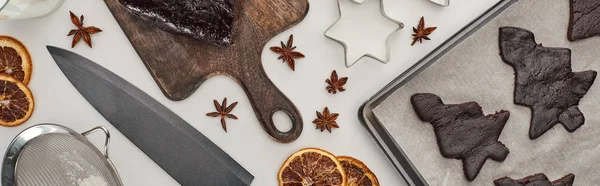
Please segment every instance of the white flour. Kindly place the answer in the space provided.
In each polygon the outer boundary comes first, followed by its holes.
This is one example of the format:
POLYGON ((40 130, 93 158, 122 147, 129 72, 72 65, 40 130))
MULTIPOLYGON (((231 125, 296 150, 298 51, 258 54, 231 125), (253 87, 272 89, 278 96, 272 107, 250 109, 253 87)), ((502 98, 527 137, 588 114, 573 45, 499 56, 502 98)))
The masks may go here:
POLYGON ((64 173, 68 178, 71 182, 72 185, 77 186, 108 186, 107 181, 102 177, 96 175, 102 175, 99 171, 91 165, 85 162, 85 159, 74 150, 69 152, 69 151, 62 153, 59 157, 65 170, 69 170, 64 173), (87 177, 82 179, 81 176, 84 175, 90 175, 87 177))
POLYGON ((101 177, 93 175, 92 175, 87 178, 80 180, 78 180, 78 185, 81 186, 108 186, 107 182, 101 177))

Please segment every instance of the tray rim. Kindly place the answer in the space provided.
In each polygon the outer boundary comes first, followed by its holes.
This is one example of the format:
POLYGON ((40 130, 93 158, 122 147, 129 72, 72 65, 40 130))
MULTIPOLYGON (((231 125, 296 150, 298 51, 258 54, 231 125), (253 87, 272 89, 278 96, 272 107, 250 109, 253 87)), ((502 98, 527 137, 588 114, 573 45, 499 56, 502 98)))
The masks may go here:
POLYGON ((359 120, 363 125, 382 152, 390 162, 397 172, 409 186, 425 186, 429 185, 423 177, 391 135, 374 114, 373 110, 398 89, 418 75, 455 47, 513 4, 519 0, 501 0, 484 13, 468 24, 447 40, 412 66, 402 73, 365 102, 361 106, 358 111, 359 120))

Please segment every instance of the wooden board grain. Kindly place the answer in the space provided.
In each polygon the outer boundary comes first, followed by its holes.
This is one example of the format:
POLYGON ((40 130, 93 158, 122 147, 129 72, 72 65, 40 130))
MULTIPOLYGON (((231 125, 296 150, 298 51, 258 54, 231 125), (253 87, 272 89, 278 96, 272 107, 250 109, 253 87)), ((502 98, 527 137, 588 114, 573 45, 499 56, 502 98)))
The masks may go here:
POLYGON ((283 143, 289 143, 298 138, 303 129, 302 118, 297 108, 269 79, 264 71, 261 60, 261 53, 264 46, 269 40, 282 31, 300 22, 307 15, 309 6, 307 0, 236 0, 233 39, 233 45, 229 47, 220 47, 185 36, 170 33, 162 30, 151 23, 133 15, 129 12, 115 0, 105 0, 105 2, 158 85, 164 94, 170 99, 176 101, 183 100, 191 95, 208 78, 218 75, 227 75, 240 84, 248 97, 256 115, 263 128, 273 140, 283 143), (272 116, 276 111, 283 111, 289 116, 292 122, 292 127, 290 131, 284 132, 278 130, 273 123, 272 116))

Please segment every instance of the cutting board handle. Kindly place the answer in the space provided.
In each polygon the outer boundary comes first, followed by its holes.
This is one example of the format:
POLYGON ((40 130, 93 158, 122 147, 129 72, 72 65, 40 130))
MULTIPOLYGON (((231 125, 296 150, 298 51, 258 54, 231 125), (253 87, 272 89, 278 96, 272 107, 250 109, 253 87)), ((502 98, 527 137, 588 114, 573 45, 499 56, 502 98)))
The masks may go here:
POLYGON ((303 128, 303 123, 301 115, 299 111, 291 101, 273 84, 267 76, 262 67, 262 65, 258 68, 253 68, 260 72, 246 73, 250 76, 239 80, 248 97, 256 115, 262 127, 271 138, 276 141, 282 143, 288 143, 292 142, 298 138, 302 132, 303 128), (281 131, 276 127, 272 118, 277 111, 281 111, 287 114, 291 120, 292 126, 290 130, 286 132, 281 131), (260 100, 269 100, 267 101, 258 101, 260 100), (246 87, 254 87, 250 89, 246 87))

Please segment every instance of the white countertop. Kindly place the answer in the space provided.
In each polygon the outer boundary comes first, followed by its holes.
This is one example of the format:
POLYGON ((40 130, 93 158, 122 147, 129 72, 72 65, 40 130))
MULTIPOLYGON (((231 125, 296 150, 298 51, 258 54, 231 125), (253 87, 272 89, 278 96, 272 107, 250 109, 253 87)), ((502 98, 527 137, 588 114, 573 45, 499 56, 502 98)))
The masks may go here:
MULTIPOLYGON (((35 110, 30 120, 18 127, 8 128, 0 126, 0 149, 6 149, 12 139, 21 131, 30 126, 41 123, 53 123, 60 124, 81 132, 99 125, 106 126, 113 134, 110 149, 110 157, 120 174, 125 185, 163 186, 178 185, 174 180, 107 122, 76 90, 64 76, 46 50, 46 44, 70 49, 71 37, 66 36, 69 30, 74 28, 69 18, 69 9, 76 14, 85 16, 84 26, 97 26, 104 31, 91 36, 95 47, 91 49, 82 42, 71 50, 92 60, 112 71, 138 87, 176 113, 213 141, 255 176, 252 186, 277 185, 277 171, 285 159, 292 153, 304 147, 315 147, 324 149, 338 155, 352 156, 361 160, 378 176, 381 185, 404 185, 402 180, 382 153, 359 121, 357 116, 360 105, 397 76, 476 17, 495 4, 498 0, 452 0, 449 7, 441 7, 424 0, 383 0, 389 15, 405 24, 405 28, 392 39, 391 60, 387 65, 365 57, 349 69, 345 67, 343 46, 326 38, 323 32, 339 17, 336 0, 310 0, 310 11, 303 22, 277 36, 265 46, 262 56, 265 71, 274 83, 297 107, 303 116, 304 130, 301 136, 292 144, 280 144, 270 139, 260 126, 244 92, 232 79, 222 76, 209 79, 188 99, 178 102, 170 101, 163 95, 104 3, 98 0, 67 0, 57 12, 45 18, 0 22, 0 35, 9 35, 22 41, 28 48, 32 56, 34 68, 30 86, 35 98, 35 110), (277 55, 269 51, 268 47, 278 45, 280 41, 286 41, 289 35, 294 33, 296 49, 308 57, 296 61, 296 71, 292 72, 287 65, 277 60, 277 55), (223 132, 218 118, 205 117, 206 113, 215 111, 211 100, 221 101, 226 96, 229 103, 240 101, 233 112, 240 120, 227 120, 228 133, 223 132), (325 106, 340 116, 337 121, 341 127, 330 133, 317 131, 311 121, 316 118, 315 111, 322 111, 325 106), (412 27, 416 27, 421 16, 425 17, 426 26, 439 26, 430 36, 432 40, 410 47, 412 27), (348 77, 347 91, 333 95, 327 93, 325 80, 334 69, 342 77, 348 77)), ((288 120, 282 114, 275 116, 275 122, 288 120)), ((99 134, 93 138, 93 142, 100 142, 99 134)), ((371 47, 379 47, 374 43, 371 47)))

